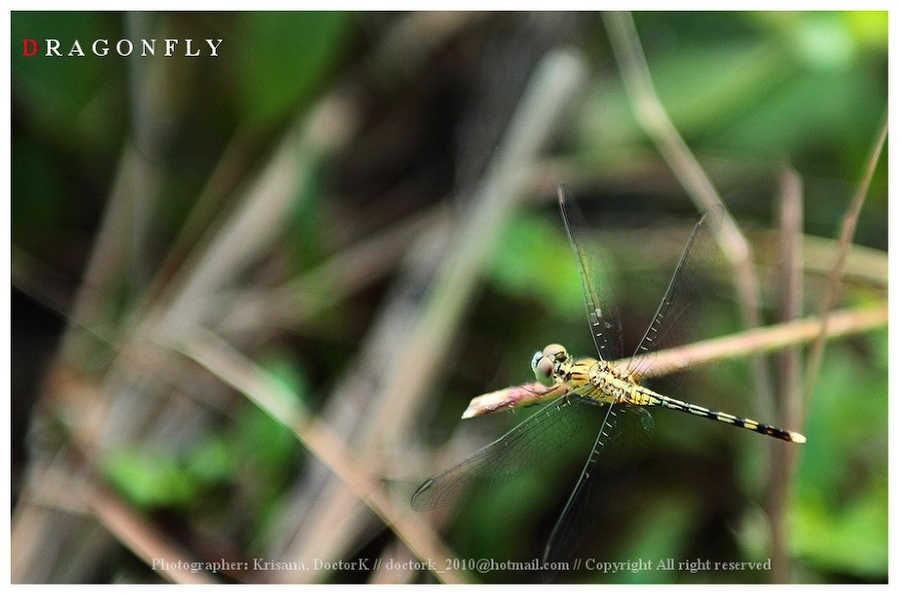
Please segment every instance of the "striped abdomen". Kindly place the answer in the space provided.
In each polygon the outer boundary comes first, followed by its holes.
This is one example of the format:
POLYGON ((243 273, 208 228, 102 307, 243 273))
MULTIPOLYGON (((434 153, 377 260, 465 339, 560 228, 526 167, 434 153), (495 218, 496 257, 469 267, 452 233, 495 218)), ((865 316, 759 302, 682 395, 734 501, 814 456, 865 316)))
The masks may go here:
POLYGON ((574 360, 570 359, 558 366, 557 373, 562 381, 568 384, 574 393, 605 403, 615 402, 642 407, 660 406, 729 424, 786 441, 796 443, 805 443, 806 439, 802 434, 766 425, 750 419, 743 418, 680 401, 657 393, 641 385, 635 376, 613 366, 609 362, 590 359, 574 360))
POLYGON ((651 398, 657 403, 646 403, 651 406, 657 405, 730 424, 755 432, 795 443, 806 443, 806 438, 802 434, 766 425, 750 419, 742 418, 726 413, 715 411, 654 393, 651 398))

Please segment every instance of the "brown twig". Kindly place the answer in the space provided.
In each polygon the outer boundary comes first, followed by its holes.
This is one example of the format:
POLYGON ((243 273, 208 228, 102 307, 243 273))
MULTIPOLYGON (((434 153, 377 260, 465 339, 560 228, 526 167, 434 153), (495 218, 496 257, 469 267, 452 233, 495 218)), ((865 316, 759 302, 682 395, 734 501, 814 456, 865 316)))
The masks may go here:
MULTIPOLYGON (((567 52, 557 51, 544 57, 523 96, 494 159, 482 182, 471 197, 460 198, 469 205, 467 219, 451 235, 450 246, 443 245, 435 252, 433 238, 420 238, 409 254, 410 259, 423 259, 433 252, 439 265, 436 274, 432 262, 426 268, 433 279, 423 297, 410 300, 407 292, 398 291, 395 298, 386 304, 360 350, 359 362, 345 382, 339 384, 328 401, 337 412, 356 402, 364 413, 358 422, 343 431, 352 435, 352 445, 371 454, 383 453, 385 444, 392 444, 410 435, 418 415, 427 404, 429 389, 444 372, 443 362, 453 345, 452 336, 478 287, 481 272, 499 237, 498 232, 512 214, 528 178, 528 168, 560 121, 560 115, 582 83, 585 72, 580 57, 567 52)), ((297 548, 321 548, 331 537, 313 540, 305 528, 295 541, 297 548)), ((420 278, 425 267, 410 267, 420 278)), ((358 416, 358 411, 344 417, 358 416)))
MULTIPOLYGON (((208 331, 196 330, 193 338, 179 340, 177 344, 169 347, 196 362, 245 396, 275 420, 287 428, 361 500, 384 521, 417 557, 424 561, 443 561, 453 558, 430 528, 408 510, 401 510, 386 494, 367 469, 346 451, 344 439, 335 435, 325 425, 290 405, 297 402, 267 372, 245 358, 225 342, 208 331)), ((442 573, 434 573, 437 579, 454 583, 462 582, 463 578, 450 568, 442 573)))
MULTIPOLYGON (((817 336, 821 326, 818 316, 750 330, 729 336, 698 342, 676 348, 654 352, 643 377, 648 378, 662 377, 680 370, 761 354, 770 353, 813 341, 817 336)), ((474 398, 470 404, 467 418, 517 406, 523 403, 534 402, 536 395, 546 398, 555 397, 559 394, 533 383, 488 393, 474 398)), ((886 326, 888 319, 887 304, 874 307, 842 310, 831 313, 828 335, 830 339, 864 332, 886 326)), ((626 367, 630 359, 623 359, 613 362, 616 367, 626 367)))
POLYGON ((830 314, 839 292, 841 281, 848 257, 859 216, 887 136, 888 122, 886 116, 868 159, 864 175, 844 217, 838 244, 838 255, 828 281, 821 305, 820 314, 821 320, 819 334, 811 349, 807 365, 804 393, 804 405, 808 408, 811 402, 828 335, 829 327, 834 323, 830 314))
MULTIPOLYGON (((610 12, 604 17, 626 90, 639 125, 652 140, 700 211, 723 202, 714 186, 670 119, 655 90, 649 68, 631 14, 623 12, 610 12)), ((726 215, 717 237, 720 247, 734 269, 734 279, 743 318, 746 328, 754 328, 762 324, 758 309, 759 291, 750 246, 726 209, 726 215)), ((771 389, 764 359, 753 359, 752 366, 759 404, 762 409, 770 408, 771 389)))
MULTIPOLYGON (((659 376, 659 373, 672 372, 672 366, 678 367, 679 363, 691 367, 753 355, 776 351, 792 346, 812 341, 820 332, 821 320, 819 316, 750 330, 730 336, 696 343, 678 348, 657 352, 654 371, 649 371, 647 376, 659 376)), ((886 326, 888 319, 888 310, 885 304, 874 307, 842 310, 831 313, 828 335, 830 339, 871 330, 886 326)))
POLYGON ((437 206, 414 214, 352 245, 296 278, 265 292, 240 292, 239 296, 223 298, 233 304, 232 310, 218 325, 219 329, 232 333, 256 333, 262 327, 273 328, 293 326, 311 320, 324 309, 339 303, 353 293, 388 275, 409 249, 410 238, 444 236, 450 223, 446 206, 437 206))
POLYGON ((94 486, 91 495, 90 506, 105 528, 157 573, 171 582, 179 584, 213 584, 215 576, 203 569, 191 571, 185 564, 195 564, 196 557, 180 550, 172 541, 171 536, 166 536, 144 520, 119 498, 101 486, 94 486))
MULTIPOLYGON (((803 239, 803 198, 802 181, 795 170, 786 166, 782 171, 778 219, 780 223, 779 260, 780 295, 777 299, 780 308, 778 319, 782 324, 798 319, 802 313, 803 289, 802 247, 803 239)), ((769 505, 768 509, 772 530, 772 562, 771 578, 774 583, 786 583, 789 578, 789 561, 787 551, 786 507, 788 491, 791 486, 792 470, 797 454, 796 450, 778 449, 773 444, 768 452, 772 470, 768 480, 769 505)), ((801 354, 799 346, 791 346, 781 351, 776 358, 777 367, 775 387, 775 400, 777 419, 782 420, 787 428, 800 428, 800 400, 801 395, 800 376, 801 354)))
MULTIPOLYGON (((844 283, 856 283, 883 289, 888 287, 889 273, 887 252, 879 249, 853 244, 848 255, 842 279, 844 283)), ((833 238, 805 235, 802 239, 802 267, 807 276, 826 277, 831 274, 834 262, 838 259, 838 246, 833 238)), ((766 230, 757 230, 750 235, 753 245, 758 248, 754 253, 758 263, 775 267, 780 257, 774 248, 778 246, 778 239, 775 232, 766 230)))

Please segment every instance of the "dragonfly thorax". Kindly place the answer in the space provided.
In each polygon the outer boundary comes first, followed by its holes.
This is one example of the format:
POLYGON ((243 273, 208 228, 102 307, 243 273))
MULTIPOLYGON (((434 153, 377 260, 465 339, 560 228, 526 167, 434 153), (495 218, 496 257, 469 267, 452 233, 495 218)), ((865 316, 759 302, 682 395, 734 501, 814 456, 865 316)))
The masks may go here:
POLYGON ((640 385, 640 379, 630 371, 618 368, 609 362, 590 358, 575 358, 570 356, 565 348, 558 344, 551 344, 533 356, 532 366, 536 379, 545 386, 564 384, 574 393, 600 401, 628 403, 641 406, 656 405, 656 394, 640 385))

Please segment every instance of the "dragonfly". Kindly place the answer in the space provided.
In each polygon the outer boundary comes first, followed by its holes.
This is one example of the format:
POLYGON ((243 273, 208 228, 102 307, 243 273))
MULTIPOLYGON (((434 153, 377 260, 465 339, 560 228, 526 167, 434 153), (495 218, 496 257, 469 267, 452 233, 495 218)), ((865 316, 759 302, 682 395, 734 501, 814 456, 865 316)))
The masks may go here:
MULTIPOLYGON (((534 354, 531 365, 539 389, 519 391, 514 406, 553 400, 499 438, 463 461, 428 479, 412 494, 411 506, 420 511, 446 507, 456 502, 463 491, 477 478, 490 489, 519 476, 538 459, 552 456, 583 430, 589 421, 598 420, 592 450, 544 548, 543 563, 567 560, 596 522, 603 499, 609 497, 610 485, 603 479, 621 453, 654 428, 648 408, 661 407, 729 424, 791 443, 803 444, 807 438, 798 433, 675 399, 647 388, 641 379, 653 362, 654 351, 672 340, 673 330, 690 305, 696 306, 699 278, 710 265, 710 253, 715 250, 715 236, 724 217, 724 207, 716 204, 702 213, 692 232, 655 315, 632 357, 623 366, 614 364, 622 352, 622 340, 617 311, 609 289, 598 285, 595 276, 601 269, 598 258, 586 248, 584 220, 561 185, 558 194, 563 223, 577 263, 590 330, 598 357, 574 358, 561 344, 551 344, 534 354)), ((463 418, 508 406, 470 406, 463 418)))

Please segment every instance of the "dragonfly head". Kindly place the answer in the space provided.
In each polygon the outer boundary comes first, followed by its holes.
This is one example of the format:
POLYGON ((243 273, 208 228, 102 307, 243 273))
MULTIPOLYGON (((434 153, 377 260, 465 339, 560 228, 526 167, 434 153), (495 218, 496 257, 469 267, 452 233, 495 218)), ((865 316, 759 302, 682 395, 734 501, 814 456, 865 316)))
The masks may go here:
POLYGON ((565 348, 558 344, 550 344, 542 350, 535 353, 532 360, 532 369, 538 382, 548 387, 554 384, 558 365, 568 360, 568 354, 565 348))

